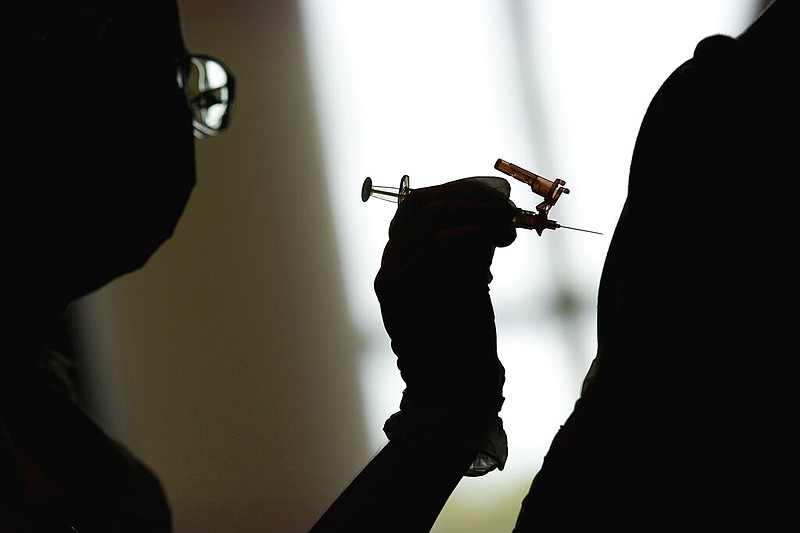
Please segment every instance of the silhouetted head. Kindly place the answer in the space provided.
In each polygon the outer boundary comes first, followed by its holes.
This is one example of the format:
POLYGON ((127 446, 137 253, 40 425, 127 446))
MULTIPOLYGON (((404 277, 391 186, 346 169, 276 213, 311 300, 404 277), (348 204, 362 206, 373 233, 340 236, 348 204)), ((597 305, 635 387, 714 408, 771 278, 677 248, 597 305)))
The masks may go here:
POLYGON ((9 267, 6 282, 12 305, 24 313, 40 313, 45 307, 58 308, 121 275, 139 268, 173 232, 195 182, 195 161, 192 116, 185 93, 178 81, 178 72, 187 59, 175 0, 19 0, 3 30, 10 33, 12 51, 5 79, 7 96, 5 129, 10 159, 6 167, 4 196, 8 205, 3 257, 9 267))

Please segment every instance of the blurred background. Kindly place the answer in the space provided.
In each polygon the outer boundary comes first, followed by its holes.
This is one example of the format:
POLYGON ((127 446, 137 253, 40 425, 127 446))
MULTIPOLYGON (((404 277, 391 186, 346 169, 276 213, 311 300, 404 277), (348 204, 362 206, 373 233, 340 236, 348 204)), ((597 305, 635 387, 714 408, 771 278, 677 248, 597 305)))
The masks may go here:
MULTIPOLYGON (((160 475, 172 503, 176 533, 259 532, 304 533, 385 442, 382 422, 398 408, 402 387, 372 288, 395 205, 378 200, 360 201, 361 184, 368 175, 379 185, 396 186, 405 173, 415 188, 478 175, 498 176, 493 163, 500 157, 553 180, 563 179, 570 190, 550 212, 559 223, 603 232, 601 236, 562 229, 542 234, 520 230, 514 245, 496 252, 491 289, 497 317, 499 353, 507 371, 503 417, 511 448, 506 470, 461 482, 433 529, 434 533, 510 533, 521 501, 555 431, 568 413, 594 353, 596 292, 604 258, 626 191, 628 165, 639 123, 650 99, 669 73, 692 54, 696 41, 713 33, 738 34, 755 18, 760 6, 757 0, 527 0, 297 0, 245 1, 179 0, 187 48, 222 59, 236 75, 238 96, 231 129, 222 136, 197 141, 198 183, 177 232, 146 266, 76 303, 71 310, 82 381, 91 411, 109 433, 125 443, 160 475)), ((533 210, 541 199, 516 181, 510 197, 520 207, 533 210)))

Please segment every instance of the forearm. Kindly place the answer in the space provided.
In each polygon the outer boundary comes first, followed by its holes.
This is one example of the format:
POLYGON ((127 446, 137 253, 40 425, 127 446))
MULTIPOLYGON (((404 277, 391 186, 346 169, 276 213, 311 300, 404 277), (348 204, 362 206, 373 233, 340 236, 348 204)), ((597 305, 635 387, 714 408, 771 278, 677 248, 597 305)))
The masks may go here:
POLYGON ((373 459, 337 499, 315 525, 309 533, 328 533, 370 531, 416 533, 430 530, 444 505, 475 457, 476 451, 467 447, 454 438, 436 437, 422 443, 410 444, 397 440, 389 442, 373 459))

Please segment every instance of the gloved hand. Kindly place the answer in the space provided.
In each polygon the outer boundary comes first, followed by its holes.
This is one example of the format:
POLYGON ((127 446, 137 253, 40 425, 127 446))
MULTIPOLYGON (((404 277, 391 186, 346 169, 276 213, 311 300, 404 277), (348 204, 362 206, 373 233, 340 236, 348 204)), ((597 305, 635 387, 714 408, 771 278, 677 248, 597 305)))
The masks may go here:
POLYGON ((384 428, 388 437, 417 442, 435 434, 448 433, 476 447, 478 458, 467 475, 480 475, 504 464, 507 453, 502 422, 498 415, 503 402, 504 369, 497 356, 494 314, 489 294, 490 268, 496 247, 506 247, 517 237, 512 221, 516 208, 508 197, 510 187, 506 179, 477 177, 459 180, 432 187, 413 189, 401 202, 390 226, 389 237, 375 285, 384 323, 403 379, 406 385, 399 411, 388 420, 384 428))

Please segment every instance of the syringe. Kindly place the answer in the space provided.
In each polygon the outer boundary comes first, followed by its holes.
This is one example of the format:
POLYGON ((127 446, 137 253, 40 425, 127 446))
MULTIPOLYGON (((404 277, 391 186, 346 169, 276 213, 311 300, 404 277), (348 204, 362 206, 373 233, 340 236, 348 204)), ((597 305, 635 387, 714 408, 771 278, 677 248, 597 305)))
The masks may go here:
MULTIPOLYGON (((540 236, 545 229, 555 230, 561 228, 597 234, 601 234, 600 232, 562 225, 546 217, 550 210, 562 193, 569 193, 569 190, 563 187, 564 181, 559 179, 553 182, 517 166, 498 158, 494 168, 530 185, 533 191, 546 199, 537 206, 538 213, 518 208, 512 222, 517 228, 535 230, 540 236)), ((409 175, 404 175, 401 179, 399 187, 374 186, 371 177, 367 177, 362 184, 361 197, 365 203, 371 196, 388 201, 400 203, 411 190, 409 175)), ((468 178, 497 189, 504 189, 504 194, 509 195, 507 182, 499 178, 485 177, 468 178), (493 182, 500 182, 504 183, 504 187, 493 186, 493 182)))

